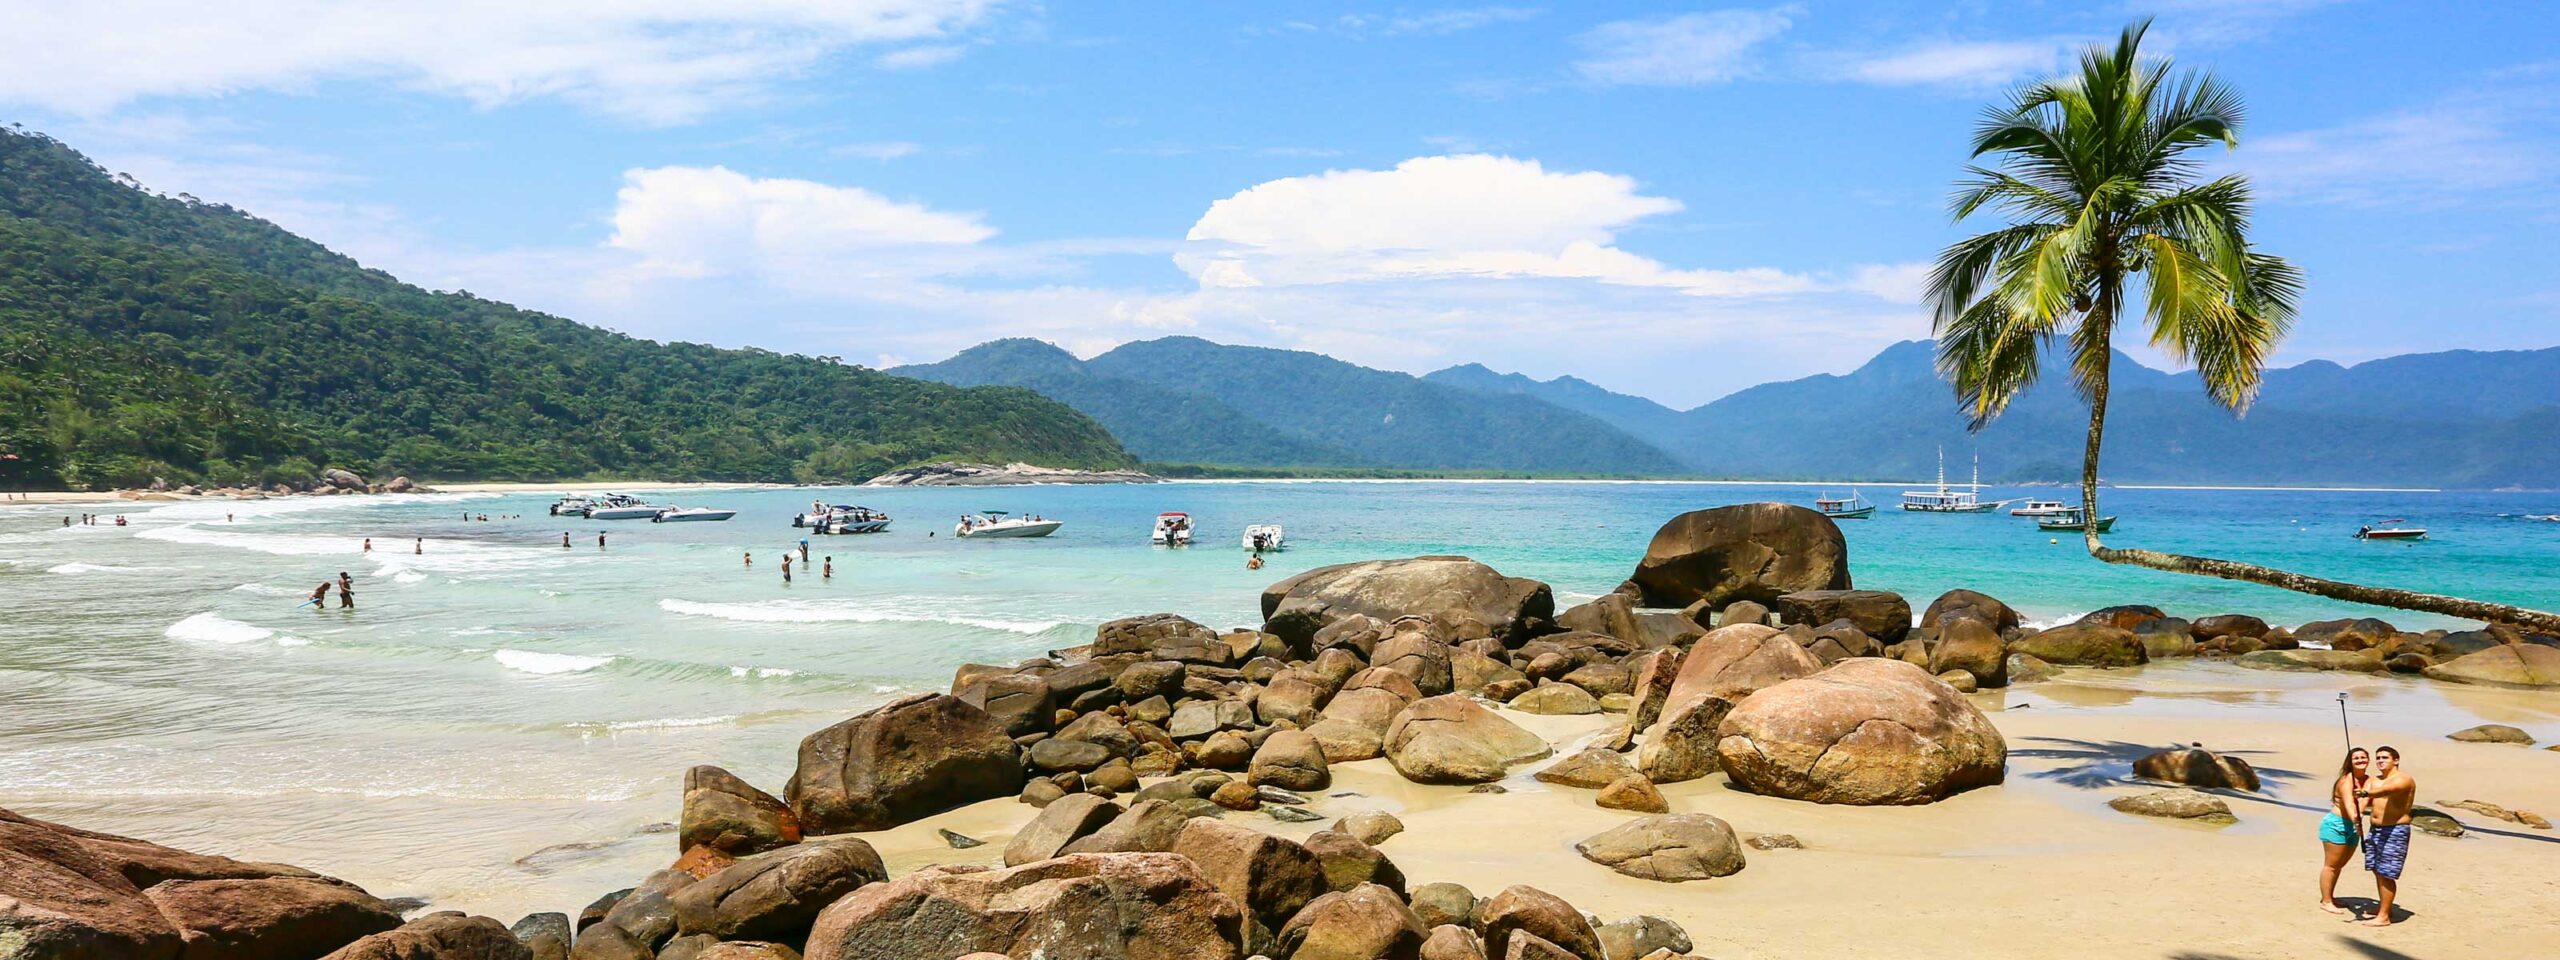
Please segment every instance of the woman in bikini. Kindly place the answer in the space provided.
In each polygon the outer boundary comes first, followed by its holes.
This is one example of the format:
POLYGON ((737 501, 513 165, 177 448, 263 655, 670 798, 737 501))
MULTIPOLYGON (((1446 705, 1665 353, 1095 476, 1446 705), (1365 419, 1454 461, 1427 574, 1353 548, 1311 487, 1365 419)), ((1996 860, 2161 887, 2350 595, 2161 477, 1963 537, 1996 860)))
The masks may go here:
POLYGON ((2337 914, 2347 913, 2348 909, 2334 902, 2334 889, 2342 870, 2356 851, 2364 819, 2364 802, 2357 794, 2367 779, 2368 752, 2363 748, 2350 748, 2330 791, 2331 809, 2321 822, 2319 836, 2323 849, 2323 865, 2319 880, 2321 910, 2337 914))

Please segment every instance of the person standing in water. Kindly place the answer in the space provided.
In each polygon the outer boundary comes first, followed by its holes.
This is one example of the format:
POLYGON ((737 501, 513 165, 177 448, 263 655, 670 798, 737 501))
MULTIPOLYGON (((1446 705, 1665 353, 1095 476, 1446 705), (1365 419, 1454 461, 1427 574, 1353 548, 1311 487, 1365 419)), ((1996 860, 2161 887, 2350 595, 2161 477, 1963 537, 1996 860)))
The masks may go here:
POLYGON ((311 597, 305 604, 317 609, 325 609, 327 596, 332 586, 331 582, 324 579, 315 589, 311 597))
POLYGON ((363 539, 362 552, 368 554, 372 551, 372 544, 370 538, 368 537, 363 539))
POLYGON ((571 535, 564 530, 561 535, 561 546, 565 549, 571 547, 571 535))
POLYGON ((2372 800, 2371 824, 2365 837, 2364 860, 2366 868, 2375 875, 2378 902, 2373 915, 2361 921, 2368 926, 2390 926, 2400 876, 2404 869, 2410 845, 2416 784, 2413 778, 2398 766, 2401 758, 2395 747, 2384 745, 2373 750, 2367 782, 2355 795, 2372 800))
POLYGON ((419 536, 416 540, 413 551, 415 555, 423 555, 423 538, 419 536))
POLYGON ((789 584, 792 579, 792 556, 787 550, 782 560, 782 574, 783 582, 789 584))
POLYGON ((752 552, 748 551, 743 554, 743 568, 752 569, 752 552))
POLYGON ((597 542, 599 549, 604 549, 606 546, 606 534, 600 532, 597 538, 597 542))
POLYGON ((832 557, 828 556, 824 558, 824 563, 822 569, 822 580, 831 580, 832 576, 832 557))
POLYGON ((338 575, 337 583, 341 609, 352 608, 352 581, 350 575, 342 570, 338 575))
POLYGON ((2347 914, 2349 909, 2336 903, 2334 897, 2336 883, 2344 867, 2357 848, 2362 832, 2364 803, 2356 794, 2366 783, 2366 767, 2370 759, 2368 751, 2359 747, 2349 749, 2332 784, 2329 811, 2320 824, 2318 832, 2323 851, 2323 866, 2319 876, 2320 908, 2334 914, 2347 914))
POLYGON ((798 546, 800 558, 800 561, 805 565, 808 561, 810 557, 810 546, 806 537, 800 539, 798 546))

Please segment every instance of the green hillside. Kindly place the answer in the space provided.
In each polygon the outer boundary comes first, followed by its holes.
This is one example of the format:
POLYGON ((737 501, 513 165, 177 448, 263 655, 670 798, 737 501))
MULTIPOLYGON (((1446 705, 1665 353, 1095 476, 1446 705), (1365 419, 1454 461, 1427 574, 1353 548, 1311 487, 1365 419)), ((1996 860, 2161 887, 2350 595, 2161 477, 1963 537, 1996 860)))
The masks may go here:
POLYGON ((981 344, 940 363, 895 368, 894 374, 961 386, 1008 385, 1031 389, 1094 417, 1135 454, 1151 462, 1185 462, 1256 466, 1326 465, 1357 466, 1367 461, 1342 449, 1295 437, 1255 420, 1212 397, 1163 389, 1144 380, 1101 375, 1061 348, 1038 340, 1015 338, 981 344))
POLYGON ((823 358, 642 340, 459 293, 436 293, 410 286, 230 207, 149 194, 42 135, 0 130, 0 466, 0 485, 85 487, 199 480, 307 479, 319 465, 440 479, 552 479, 607 475, 678 479, 845 481, 907 463, 948 458, 1096 468, 1130 466, 1136 460, 1094 420, 1028 390, 1004 387, 964 389, 893 376, 823 358))

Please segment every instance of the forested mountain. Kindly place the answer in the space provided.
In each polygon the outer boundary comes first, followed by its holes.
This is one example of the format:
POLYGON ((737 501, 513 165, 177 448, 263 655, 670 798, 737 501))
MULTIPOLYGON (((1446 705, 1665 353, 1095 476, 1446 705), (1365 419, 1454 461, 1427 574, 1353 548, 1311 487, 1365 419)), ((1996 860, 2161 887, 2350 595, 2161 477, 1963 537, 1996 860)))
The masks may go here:
POLYGON ((1402 374, 1365 368, 1313 353, 1217 344, 1189 336, 1130 343, 1083 362, 1049 345, 1017 340, 982 345, 938 364, 897 368, 890 372, 952 383, 1008 383, 1031 387, 1094 415, 1148 460, 1262 466, 1352 466, 1586 474, 1668 475, 1683 472, 1682 465, 1659 449, 1597 419, 1529 397, 1483 395, 1402 374))
POLYGON ((1029 390, 1001 387, 962 389, 879 373, 830 359, 642 340, 467 295, 420 290, 231 207, 155 195, 110 175, 65 145, 39 135, 0 129, 0 411, 0 483, 23 486, 309 478, 321 465, 426 478, 547 479, 609 474, 667 479, 858 480, 903 463, 948 458, 1091 467, 1125 467, 1135 460, 1095 421, 1029 390))
MULTIPOLYGON (((2268 371, 2260 398, 2244 418, 2210 404, 2192 373, 2164 374, 2119 353, 2114 362, 2104 475, 2124 483, 2391 485, 2467 487, 2551 486, 2560 475, 2560 348, 2527 351, 2461 351, 2401 356, 2345 367, 2322 360, 2268 371)), ((2023 481, 2076 479, 2087 422, 2086 406, 2062 377, 2063 361, 2047 357, 2048 377, 1978 436, 1967 433, 1948 386, 1935 375, 1929 341, 1892 345, 1853 373, 1758 385, 1686 412, 1603 390, 1569 377, 1544 382, 1459 366, 1425 378, 1504 394, 1525 394, 1592 413, 1675 454, 1692 470, 1719 477, 1839 479, 1928 477, 1943 445, 1957 474, 1978 451, 1986 480, 2023 481)))

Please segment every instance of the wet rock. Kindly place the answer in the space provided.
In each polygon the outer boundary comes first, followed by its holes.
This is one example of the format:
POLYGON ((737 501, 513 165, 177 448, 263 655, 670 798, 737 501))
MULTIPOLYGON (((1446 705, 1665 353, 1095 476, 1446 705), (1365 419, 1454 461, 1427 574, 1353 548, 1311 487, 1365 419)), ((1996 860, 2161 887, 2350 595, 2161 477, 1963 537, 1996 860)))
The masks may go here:
POLYGON ((1791 591, 1776 597, 1771 606, 1787 623, 1815 626, 1845 619, 1867 636, 1886 644, 1899 642, 1913 625, 1910 606, 1900 595, 1886 591, 1837 589, 1791 591))
MULTIPOLYGON (((142 891, 184 943, 181 955, 188 960, 264 960, 268 958, 317 957, 359 939, 403 926, 401 916, 387 904, 353 885, 318 877, 258 877, 244 878, 165 880, 142 891)), ((0 947, 10 946, 9 928, 15 926, 0 912, 0 947)))
POLYGON ((2412 824, 2421 832, 2450 839, 2462 837, 2466 831, 2460 821, 2440 811, 2424 806, 2419 806, 2412 809, 2412 824))
POLYGON ((531 960, 567 960, 570 945, 574 937, 569 916, 558 912, 543 912, 527 915, 509 928, 511 933, 528 948, 531 960))
POLYGON ((971 802, 1014 794, 1024 783, 1018 749, 1000 724, 985 712, 949 695, 926 694, 905 698, 811 734, 801 742, 798 764, 785 796, 803 831, 822 833, 855 832, 883 829, 971 802))
POLYGON ((1945 618, 1951 615, 1969 617, 1986 622, 1996 634, 2019 627, 2021 620, 2013 609, 1997 599, 1975 591, 1956 589, 1942 594, 1927 607, 1920 620, 1921 625, 1943 628, 1945 618))
POLYGON ((1101 830, 1126 812, 1119 805, 1088 794, 1073 794, 1051 803, 1016 833, 1004 850, 1003 863, 1009 867, 1056 857, 1073 842, 1101 830))
MULTIPOLYGON (((1657 531, 1631 578, 1648 606, 1682 607, 1700 600, 1720 609, 1735 599, 1768 602, 1794 591, 1850 589, 1846 542, 1834 522, 1810 509, 1777 503, 1755 503, 1694 511, 1677 516, 1657 531)), ((1497 958, 1502 952, 1498 944, 1487 944, 1497 958)))
POLYGON ((2449 735, 2448 739, 2462 742, 2530 745, 2536 741, 2529 733, 2517 727, 2501 724, 2482 724, 2461 730, 2449 735))
POLYGON ((1501 778, 1509 765, 1545 757, 1551 752, 1544 740, 1491 712, 1464 695, 1453 694, 1418 700, 1397 715, 1384 740, 1384 750, 1392 765, 1406 778, 1420 783, 1480 783, 1501 778))
POLYGON ((2375 618, 2360 618, 2319 621, 2303 624, 2292 631, 2297 642, 2322 645, 2332 650, 2351 652, 2377 648, 2389 643, 2399 632, 2392 624, 2375 618))
POLYGON ((2167 617, 2143 622, 2133 630, 2143 647, 2148 660, 2197 656, 2199 652, 2199 644, 2192 634, 2190 623, 2178 618, 2167 617))
POLYGON ((691 768, 685 776, 679 832, 679 850, 688 850, 700 845, 733 856, 744 856, 798 842, 801 836, 797 820, 785 804, 717 766, 704 765, 691 768))
POLYGON ((1899 661, 1864 658, 1845 661, 1819 674, 1768 687, 1737 704, 1720 725, 1717 752, 1721 767, 1738 786, 1767 795, 1843 804, 1907 804, 1931 802, 1966 789, 2000 782, 2005 774, 2005 741, 1978 709, 1921 669, 1899 661))
POLYGON ((2194 820, 2218 824, 2234 823, 2237 819, 2223 800, 2191 789, 2166 789, 2114 798, 2107 805, 2121 812, 2143 816, 2194 820))
POLYGON ((2134 666, 2148 662, 2143 644, 2129 629, 2115 626, 2103 619, 2085 620, 2048 629, 2008 644, 2009 651, 2030 654, 2057 665, 2116 667, 2134 666))
POLYGON ((671 898, 679 934, 707 934, 726 940, 799 941, 825 906, 866 884, 884 882, 888 877, 881 859, 869 844, 855 838, 841 838, 808 843, 747 857, 727 869, 676 891, 671 898))
POLYGON ((2382 659, 2370 653, 2311 649, 2274 650, 2270 649, 2240 655, 2234 661, 2237 665, 2250 668, 2300 672, 2307 671, 2340 671, 2374 673, 2384 672, 2386 667, 2382 659))
POLYGON ((676 934, 678 923, 673 896, 699 881, 688 873, 670 869, 655 872, 612 906, 594 927, 580 930, 579 942, 573 944, 573 956, 585 960, 591 953, 584 943, 609 929, 629 938, 630 946, 650 952, 676 934))
POLYGON ((2224 614, 2201 618, 2193 621, 2190 627, 2191 634, 2200 642, 2230 637, 2260 638, 2268 633, 2268 624, 2256 617, 2243 614, 2224 614))
POLYGON ((2050 664, 2031 654, 2009 654, 2005 661, 2005 669, 2010 683, 2030 683, 2050 680, 2059 675, 2059 671, 2050 664))
POLYGON ((1219 891, 1190 859, 1167 853, 1076 854, 1001 870, 932 866, 887 883, 870 885, 826 908, 809 934, 807 960, 910 960, 986 951, 1014 957, 1040 956, 1057 960, 1235 960, 1242 955, 1243 917, 1235 901, 1219 891))

